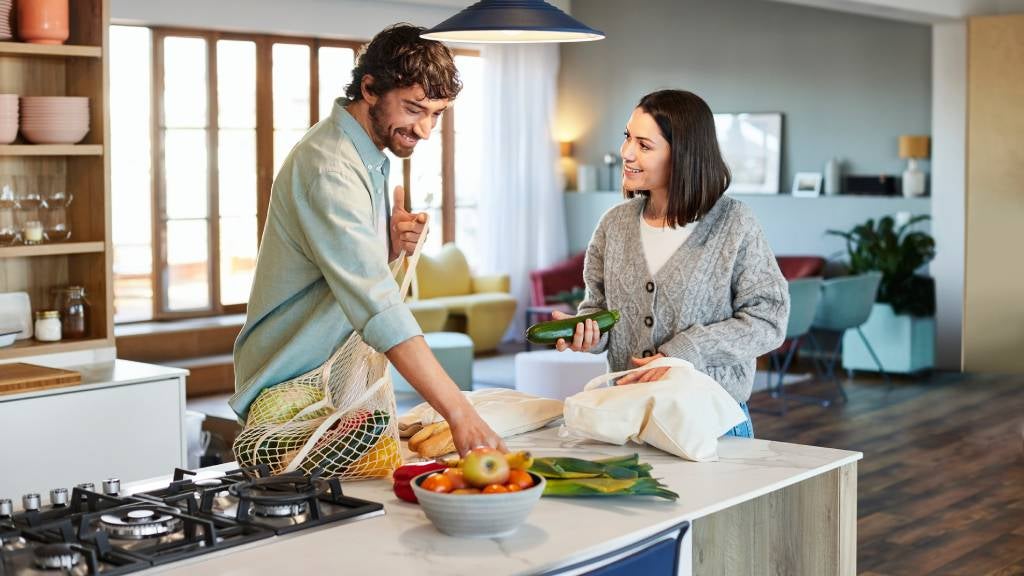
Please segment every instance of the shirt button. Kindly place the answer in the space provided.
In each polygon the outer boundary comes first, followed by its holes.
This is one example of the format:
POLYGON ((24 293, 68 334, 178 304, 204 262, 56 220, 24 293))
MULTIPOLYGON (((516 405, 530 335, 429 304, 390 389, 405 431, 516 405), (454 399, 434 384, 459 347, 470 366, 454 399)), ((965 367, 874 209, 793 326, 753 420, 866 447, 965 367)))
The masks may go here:
POLYGON ((642 356, 646 358, 647 357, 653 356, 653 352, 650 350, 644 350, 642 354, 642 356))
POLYGON ((654 322, 652 317, 651 316, 647 316, 646 318, 645 316, 644 322, 647 327, 652 327, 654 322))
POLYGON ((646 289, 649 293, 653 293, 655 286, 653 282, 650 281, 646 283, 646 289))

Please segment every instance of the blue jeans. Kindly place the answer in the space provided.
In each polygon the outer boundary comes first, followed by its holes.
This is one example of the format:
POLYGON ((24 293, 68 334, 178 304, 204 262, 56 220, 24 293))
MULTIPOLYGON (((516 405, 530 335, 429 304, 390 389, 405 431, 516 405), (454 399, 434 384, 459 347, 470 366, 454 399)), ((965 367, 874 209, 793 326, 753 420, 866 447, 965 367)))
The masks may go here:
POLYGON ((747 438, 754 438, 754 430, 747 403, 744 402, 739 404, 747 418, 746 421, 741 423, 723 435, 747 438))

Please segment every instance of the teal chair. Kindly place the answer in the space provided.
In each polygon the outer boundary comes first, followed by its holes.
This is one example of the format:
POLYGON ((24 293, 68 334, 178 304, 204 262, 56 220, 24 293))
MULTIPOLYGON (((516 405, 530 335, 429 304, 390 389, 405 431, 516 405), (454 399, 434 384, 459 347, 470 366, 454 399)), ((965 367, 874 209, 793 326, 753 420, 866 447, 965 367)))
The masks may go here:
MULTIPOLYGON (((812 325, 812 330, 837 333, 837 343, 833 352, 824 362, 824 375, 825 379, 834 381, 841 399, 847 400, 847 395, 835 370, 836 363, 841 358, 843 335, 846 330, 856 330, 887 384, 890 380, 873 348, 860 328, 867 320, 871 313, 882 276, 881 272, 869 272, 864 274, 827 279, 823 282, 821 296, 812 325)), ((812 331, 810 340, 816 351, 821 351, 812 331)), ((834 399, 824 399, 819 400, 823 407, 830 405, 834 399)))
MULTIPOLYGON (((790 303, 790 310, 784 342, 780 347, 769 354, 771 369, 768 376, 771 396, 780 399, 781 407, 779 411, 751 408, 752 411, 785 415, 787 410, 787 397, 784 386, 784 377, 790 366, 803 338, 809 334, 821 298, 823 279, 819 277, 806 277, 788 281, 788 288, 790 303), (775 386, 770 385, 774 378, 775 386)), ((803 400, 809 397, 792 395, 792 399, 803 400)))

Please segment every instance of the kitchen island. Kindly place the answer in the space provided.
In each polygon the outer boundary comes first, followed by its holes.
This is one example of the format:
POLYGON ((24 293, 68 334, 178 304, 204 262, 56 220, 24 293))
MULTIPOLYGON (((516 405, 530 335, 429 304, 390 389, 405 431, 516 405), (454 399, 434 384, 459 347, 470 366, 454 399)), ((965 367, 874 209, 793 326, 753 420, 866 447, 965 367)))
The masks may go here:
POLYGON ((510 450, 529 449, 537 456, 569 456, 596 458, 639 452, 643 461, 654 465, 653 473, 681 496, 676 502, 648 498, 574 499, 543 498, 514 536, 498 539, 456 539, 437 532, 418 506, 395 499, 387 480, 350 482, 344 486, 347 495, 384 503, 385 515, 266 540, 192 560, 154 568, 147 573, 202 575, 304 574, 487 574, 537 574, 572 566, 627 547, 687 520, 692 525, 683 540, 679 574, 856 574, 856 467, 862 453, 760 440, 725 438, 719 444, 720 461, 708 463, 691 463, 647 447, 564 442, 553 427, 509 439, 510 450))

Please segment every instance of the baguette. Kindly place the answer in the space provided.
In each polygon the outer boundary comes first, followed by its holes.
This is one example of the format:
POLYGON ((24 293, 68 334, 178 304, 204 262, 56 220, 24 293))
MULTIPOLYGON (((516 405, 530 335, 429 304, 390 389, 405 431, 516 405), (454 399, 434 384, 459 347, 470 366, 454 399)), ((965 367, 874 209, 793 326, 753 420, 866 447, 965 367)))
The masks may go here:
POLYGON ((440 429, 428 438, 419 443, 416 450, 423 458, 434 458, 456 451, 450 427, 446 426, 442 429, 440 429))
POLYGON ((411 437, 422 429, 423 425, 419 422, 415 422, 415 423, 407 425, 403 425, 402 423, 399 423, 399 434, 401 439, 407 439, 411 437))
POLYGON ((435 432, 443 427, 447 429, 448 425, 446 421, 439 422, 427 425, 417 432, 409 439, 408 444, 410 450, 417 451, 420 444, 425 440, 431 437, 435 432))

